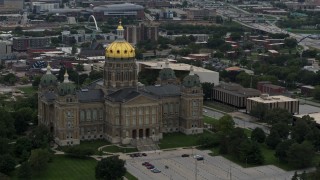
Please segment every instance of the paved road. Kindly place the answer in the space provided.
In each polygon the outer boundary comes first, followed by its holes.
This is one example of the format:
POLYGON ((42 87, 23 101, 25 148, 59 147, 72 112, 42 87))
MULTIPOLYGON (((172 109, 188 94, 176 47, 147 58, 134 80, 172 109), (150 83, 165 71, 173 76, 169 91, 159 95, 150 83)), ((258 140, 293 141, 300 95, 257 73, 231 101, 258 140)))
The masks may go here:
MULTIPOLYGON (((269 128, 263 125, 259 124, 253 122, 248 119, 242 119, 235 117, 233 117, 234 123, 235 121, 236 126, 243 128, 252 129, 256 129, 254 128, 258 127, 264 130, 265 133, 269 134, 269 128)), ((220 112, 212 110, 213 109, 204 108, 204 110, 203 114, 207 116, 212 117, 216 119, 218 119, 225 115, 224 114, 220 112)))

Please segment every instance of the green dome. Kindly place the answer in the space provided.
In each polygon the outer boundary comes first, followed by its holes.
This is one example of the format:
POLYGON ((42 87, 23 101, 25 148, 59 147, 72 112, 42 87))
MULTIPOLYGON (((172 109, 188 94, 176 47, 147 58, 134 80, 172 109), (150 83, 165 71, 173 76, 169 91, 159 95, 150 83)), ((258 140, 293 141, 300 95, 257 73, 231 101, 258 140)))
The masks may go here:
POLYGON ((171 68, 164 68, 159 72, 159 76, 161 80, 174 79, 176 78, 175 73, 171 68))
POLYGON ((57 85, 57 78, 52 74, 46 74, 44 75, 43 75, 40 81, 40 85, 43 87, 46 87, 52 85, 54 86, 57 85))
POLYGON ((183 86, 190 88, 193 87, 197 86, 195 87, 200 87, 201 85, 198 75, 194 74, 195 75, 187 75, 183 80, 183 86))
POLYGON ((69 95, 74 95, 76 92, 76 88, 74 84, 69 82, 65 83, 61 83, 58 87, 58 94, 62 96, 69 95))

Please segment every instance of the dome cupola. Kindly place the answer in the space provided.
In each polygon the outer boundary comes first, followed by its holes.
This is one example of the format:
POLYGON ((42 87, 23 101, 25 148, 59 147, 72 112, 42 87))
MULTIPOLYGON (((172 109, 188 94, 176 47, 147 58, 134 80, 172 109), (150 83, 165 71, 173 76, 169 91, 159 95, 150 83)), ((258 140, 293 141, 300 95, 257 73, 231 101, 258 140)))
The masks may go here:
POLYGON ((161 71, 160 69, 159 76, 159 78, 162 80, 174 79, 176 78, 175 73, 169 66, 169 62, 167 59, 165 63, 165 69, 164 67, 161 71))
POLYGON ((41 77, 40 82, 41 87, 56 86, 57 84, 57 79, 51 72, 51 68, 49 64, 49 62, 47 66, 47 70, 46 74, 41 77))
POLYGON ((67 72, 67 69, 64 76, 64 80, 60 85, 59 83, 58 90, 58 94, 61 96, 70 95, 74 95, 76 93, 76 89, 75 85, 71 82, 70 82, 68 78, 69 76, 67 72))
POLYGON ((195 74, 194 75, 194 70, 192 65, 190 69, 190 74, 186 76, 183 80, 183 86, 189 88, 196 87, 200 87, 201 85, 199 78, 199 76, 195 74))
POLYGON ((135 58, 135 50, 133 46, 124 39, 124 29, 120 21, 118 26, 117 29, 117 40, 116 40, 107 47, 105 51, 105 57, 107 58, 122 59, 126 59, 135 58))

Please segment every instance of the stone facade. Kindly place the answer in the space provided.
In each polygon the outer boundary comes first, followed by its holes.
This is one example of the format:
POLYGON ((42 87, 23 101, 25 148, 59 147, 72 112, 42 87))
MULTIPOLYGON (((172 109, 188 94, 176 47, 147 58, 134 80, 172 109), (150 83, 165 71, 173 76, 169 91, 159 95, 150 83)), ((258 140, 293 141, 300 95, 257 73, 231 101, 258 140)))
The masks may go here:
POLYGON ((89 85, 85 88, 77 90, 72 82, 69 82, 67 72, 63 83, 58 83, 56 77, 50 73, 50 67, 45 75, 41 79, 39 90, 39 99, 38 116, 39 124, 43 124, 49 127, 55 138, 55 142, 61 146, 79 144, 82 140, 105 139, 112 143, 129 144, 135 139, 141 139, 150 138, 154 141, 157 141, 163 137, 163 133, 176 132, 182 132, 186 134, 194 134, 203 132, 203 118, 202 114, 203 98, 203 94, 199 78, 191 69, 190 75, 186 76, 181 85, 175 76, 174 71, 170 68, 168 62, 165 70, 160 71, 157 85, 153 86, 138 86, 138 80, 136 66, 134 56, 134 48, 121 37, 123 30, 121 24, 117 30, 120 38, 110 45, 106 50, 106 56, 104 70, 104 78, 89 85), (108 52, 118 52, 114 55, 108 52))

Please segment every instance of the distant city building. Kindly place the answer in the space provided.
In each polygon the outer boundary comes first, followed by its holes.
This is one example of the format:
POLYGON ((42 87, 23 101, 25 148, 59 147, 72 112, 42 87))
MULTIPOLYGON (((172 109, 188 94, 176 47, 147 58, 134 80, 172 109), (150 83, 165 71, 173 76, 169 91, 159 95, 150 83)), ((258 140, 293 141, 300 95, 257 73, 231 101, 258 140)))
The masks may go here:
POLYGON ((9 13, 17 13, 22 11, 24 7, 24 0, 3 0, 1 1, 0 2, 0 12, 4 14, 9 13))
POLYGON ((124 4, 119 4, 103 5, 96 7, 93 8, 93 13, 96 19, 101 21, 102 20, 106 20, 109 18, 113 18, 118 17, 116 18, 127 17, 132 17, 136 19, 144 19, 144 10, 143 6, 129 3, 122 3, 124 4))
POLYGON ((252 112, 250 111, 255 108, 258 104, 265 105, 265 108, 270 109, 279 108, 287 110, 289 113, 294 114, 299 114, 299 100, 295 99, 280 95, 276 96, 270 96, 267 94, 263 94, 259 97, 257 97, 247 98, 246 108, 246 112, 248 113, 252 112))
POLYGON ((50 46, 50 37, 15 37, 17 38, 13 38, 13 50, 18 51, 25 51, 29 48, 33 48, 48 47, 50 46))
POLYGON ((58 2, 53 3, 41 2, 32 2, 32 12, 37 14, 49 11, 53 9, 59 9, 60 3, 58 2))
POLYGON ((192 36, 196 39, 196 43, 207 42, 209 38, 209 35, 207 34, 186 34, 170 35, 164 34, 160 36, 162 36, 168 38, 172 40, 174 40, 178 37, 185 36, 187 37, 192 36))
POLYGON ((14 55, 12 51, 12 42, 10 41, 0 41, 0 60, 3 60, 12 59, 14 55))
POLYGON ((232 83, 227 83, 221 82, 220 85, 216 86, 212 89, 212 99, 216 101, 222 102, 222 103, 234 106, 238 108, 246 108, 247 98, 260 96, 261 92, 255 89, 249 88, 245 88, 238 84, 232 83))
POLYGON ((269 81, 259 81, 257 85, 257 89, 263 93, 269 94, 272 95, 280 95, 285 93, 286 91, 286 89, 284 87, 276 85, 274 85, 269 81))
POLYGON ((151 25, 147 25, 143 23, 139 23, 139 25, 134 25, 126 26, 125 33, 125 37, 128 42, 133 44, 137 44, 139 42, 149 40, 153 41, 157 41, 158 39, 158 26, 151 25))
POLYGON ((187 18, 191 20, 203 20, 205 18, 211 18, 216 16, 216 9, 209 9, 193 8, 190 8, 186 9, 187 14, 187 18))

